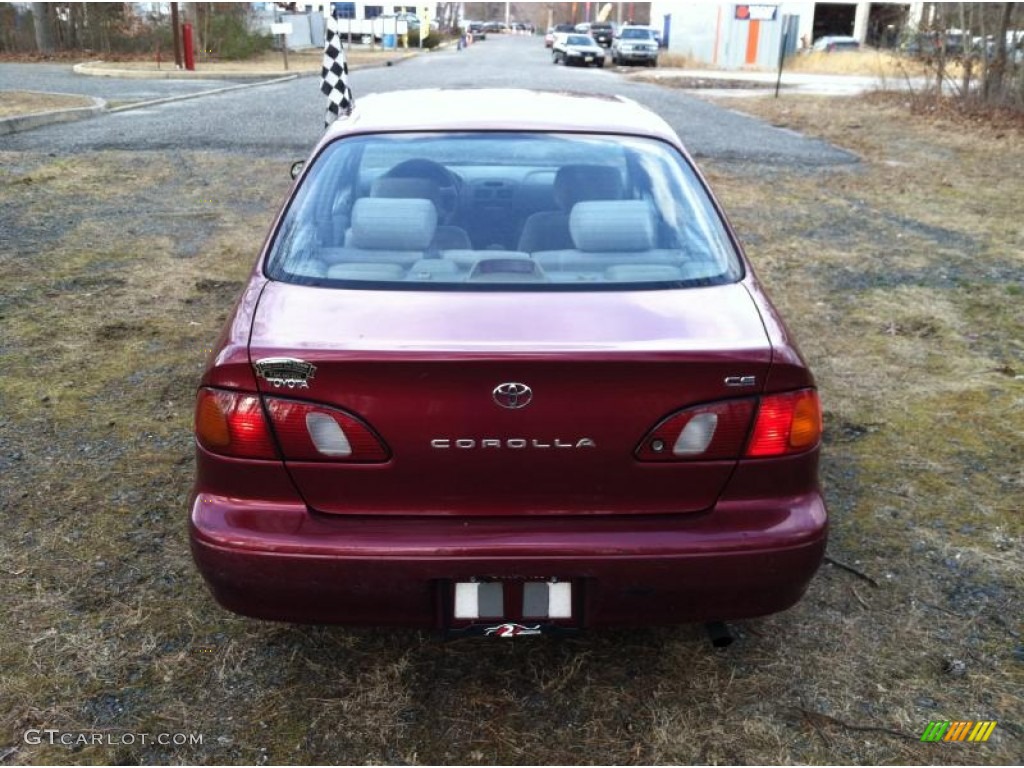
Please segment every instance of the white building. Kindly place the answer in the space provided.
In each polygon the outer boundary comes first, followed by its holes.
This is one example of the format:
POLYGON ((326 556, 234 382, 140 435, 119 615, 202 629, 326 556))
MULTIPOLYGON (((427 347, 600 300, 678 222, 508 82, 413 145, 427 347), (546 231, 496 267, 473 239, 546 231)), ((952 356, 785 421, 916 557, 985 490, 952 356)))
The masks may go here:
POLYGON ((669 49, 710 65, 726 68, 774 68, 777 64, 785 33, 788 52, 813 44, 814 40, 825 35, 853 36, 863 43, 885 47, 896 43, 900 31, 906 26, 916 26, 923 12, 924 2, 865 2, 858 0, 836 0, 832 2, 814 2, 803 0, 782 0, 764 3, 741 3, 722 1, 676 0, 676 2, 651 2, 651 25, 663 28, 663 38, 669 49))

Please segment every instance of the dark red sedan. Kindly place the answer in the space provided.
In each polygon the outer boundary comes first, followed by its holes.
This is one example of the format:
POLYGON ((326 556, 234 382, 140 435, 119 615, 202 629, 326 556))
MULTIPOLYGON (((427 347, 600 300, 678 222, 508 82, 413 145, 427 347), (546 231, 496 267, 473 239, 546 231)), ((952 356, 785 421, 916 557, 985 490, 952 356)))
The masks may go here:
POLYGON ((296 182, 203 374, 196 405, 197 477, 189 515, 194 557, 218 601, 232 611, 261 618, 303 622, 417 626, 504 636, 593 627, 727 620, 779 612, 799 600, 823 557, 828 521, 817 475, 822 416, 814 380, 719 208, 672 129, 656 115, 627 100, 538 92, 441 90, 370 95, 323 137, 296 182))

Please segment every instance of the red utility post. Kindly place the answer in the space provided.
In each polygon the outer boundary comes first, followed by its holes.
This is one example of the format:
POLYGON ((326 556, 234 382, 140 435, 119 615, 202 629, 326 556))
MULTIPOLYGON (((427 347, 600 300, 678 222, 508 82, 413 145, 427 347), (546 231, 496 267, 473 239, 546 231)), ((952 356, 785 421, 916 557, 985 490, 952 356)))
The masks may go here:
POLYGON ((195 71, 195 61, 193 35, 193 25, 188 23, 182 24, 182 33, 184 54, 185 70, 195 71))

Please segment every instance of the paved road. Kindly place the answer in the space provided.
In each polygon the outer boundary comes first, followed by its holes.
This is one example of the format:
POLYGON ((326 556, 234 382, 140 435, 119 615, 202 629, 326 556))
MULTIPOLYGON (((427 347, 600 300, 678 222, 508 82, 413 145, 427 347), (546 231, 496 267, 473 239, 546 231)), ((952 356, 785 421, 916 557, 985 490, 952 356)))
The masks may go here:
POLYGON ((226 80, 211 80, 119 79, 76 75, 72 70, 72 64, 27 64, 5 63, 0 65, 0 90, 23 90, 74 94, 98 97, 110 100, 149 100, 184 94, 196 93, 233 84, 226 80))
MULTIPOLYGON (((612 71, 554 66, 539 37, 493 36, 463 51, 447 50, 411 59, 394 66, 352 72, 351 81, 357 101, 362 93, 418 88, 527 87, 625 95, 660 113, 677 130, 696 157, 749 161, 775 165, 815 167, 856 162, 854 157, 825 143, 770 126, 675 90, 633 81, 612 71)), ((123 112, 69 125, 54 126, 0 139, 0 150, 43 150, 60 154, 99 149, 155 150, 176 149, 211 149, 285 157, 303 157, 321 132, 324 103, 317 78, 305 77, 291 81, 123 112)), ((180 89, 184 93, 225 84, 166 81, 116 81, 78 78, 68 83, 95 90, 79 90, 112 99, 139 98, 137 89, 180 89)))

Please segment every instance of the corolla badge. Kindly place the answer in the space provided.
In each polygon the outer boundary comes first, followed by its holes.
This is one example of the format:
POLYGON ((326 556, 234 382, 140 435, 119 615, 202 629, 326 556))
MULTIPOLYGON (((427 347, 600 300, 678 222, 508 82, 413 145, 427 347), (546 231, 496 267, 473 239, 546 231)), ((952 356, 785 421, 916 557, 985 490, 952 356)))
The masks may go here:
POLYGON ((528 626, 512 622, 485 629, 485 635, 489 636, 504 637, 510 637, 536 635, 543 634, 540 625, 528 626))
POLYGON ((275 387, 286 387, 290 389, 301 388, 299 389, 309 388, 308 382, 314 377, 316 369, 314 365, 303 360, 292 358, 280 357, 276 358, 264 358, 255 362, 256 374, 275 387))
POLYGON ((530 387, 522 383, 516 382, 509 382, 500 384, 494 388, 492 394, 495 401, 499 406, 509 409, 519 409, 524 407, 530 403, 532 399, 532 391, 530 387))

